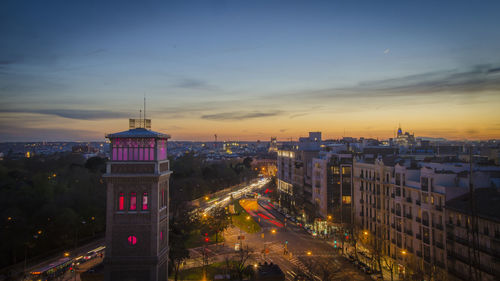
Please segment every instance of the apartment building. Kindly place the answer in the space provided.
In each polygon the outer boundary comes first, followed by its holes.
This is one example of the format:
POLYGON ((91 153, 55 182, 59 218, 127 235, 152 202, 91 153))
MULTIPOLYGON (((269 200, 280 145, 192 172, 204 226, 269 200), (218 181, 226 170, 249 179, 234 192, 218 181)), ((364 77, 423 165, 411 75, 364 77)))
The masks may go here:
POLYGON ((317 156, 320 150, 322 141, 320 132, 310 132, 308 137, 300 137, 298 143, 285 144, 277 151, 278 185, 279 205, 290 211, 299 209, 306 221, 308 219, 305 213, 312 213, 304 211, 313 209, 312 190, 312 174, 313 158, 317 156))
POLYGON ((483 280, 487 281, 500 279, 500 194, 498 190, 493 188, 481 188, 474 191, 474 206, 475 211, 471 213, 471 199, 469 194, 465 194, 447 202, 445 210, 446 216, 446 230, 447 266, 451 279, 464 280, 483 280))
POLYGON ((313 159, 312 186, 312 197, 318 213, 322 217, 334 223, 351 223, 352 215, 351 207, 352 205, 352 154, 337 152, 321 152, 319 156, 313 159))
MULTIPOLYGON (((358 159, 354 160, 354 213, 355 223, 361 232, 373 235, 375 239, 382 239, 380 248, 383 254, 391 257, 396 266, 396 273, 404 275, 426 275, 430 278, 442 278, 446 275, 447 265, 445 217, 444 210, 445 202, 463 194, 468 191, 468 163, 437 163, 417 162, 411 159, 404 159, 390 156, 376 158, 358 159)), ((477 187, 490 185, 487 169, 498 169, 489 167, 478 167, 474 175, 474 181, 477 187)))

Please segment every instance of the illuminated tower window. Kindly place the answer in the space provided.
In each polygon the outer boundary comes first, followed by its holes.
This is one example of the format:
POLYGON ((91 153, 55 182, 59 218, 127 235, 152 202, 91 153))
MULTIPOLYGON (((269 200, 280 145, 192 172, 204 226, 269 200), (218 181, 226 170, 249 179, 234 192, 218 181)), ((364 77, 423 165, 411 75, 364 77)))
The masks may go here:
POLYGON ((129 245, 135 245, 137 242, 137 238, 134 236, 130 236, 129 235, 128 240, 129 245))
POLYGON ((124 199, 124 194, 122 191, 119 195, 118 210, 123 211, 124 209, 124 203, 125 197, 124 199))
POLYGON ((148 207, 148 193, 146 192, 143 193, 142 202, 142 210, 146 210, 150 209, 148 207))
POLYGON ((137 208, 137 197, 135 192, 132 192, 130 195, 130 210, 136 210, 137 208))

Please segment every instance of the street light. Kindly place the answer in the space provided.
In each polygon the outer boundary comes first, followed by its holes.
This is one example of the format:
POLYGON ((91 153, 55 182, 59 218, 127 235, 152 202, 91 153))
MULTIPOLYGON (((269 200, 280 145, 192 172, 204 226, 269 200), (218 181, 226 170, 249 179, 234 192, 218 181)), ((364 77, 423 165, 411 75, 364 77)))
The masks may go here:
POLYGON ((249 220, 250 218, 250 216, 247 216, 246 219, 249 220))
POLYGON ((271 230, 272 234, 275 234, 277 232, 275 231, 277 230, 273 229, 271 230))
POLYGON ((312 252, 311 251, 307 251, 307 255, 310 256, 312 255, 312 252))
POLYGON ((328 220, 331 220, 332 218, 332 216, 330 215, 328 215, 328 220))
POLYGON ((65 252, 64 255, 64 257, 69 257, 70 253, 69 252, 65 252))
POLYGON ((368 232, 366 231, 365 230, 363 234, 366 236, 368 235, 368 232))
POLYGON ((406 250, 402 250, 401 253, 401 254, 406 255, 407 251, 406 253, 406 250))

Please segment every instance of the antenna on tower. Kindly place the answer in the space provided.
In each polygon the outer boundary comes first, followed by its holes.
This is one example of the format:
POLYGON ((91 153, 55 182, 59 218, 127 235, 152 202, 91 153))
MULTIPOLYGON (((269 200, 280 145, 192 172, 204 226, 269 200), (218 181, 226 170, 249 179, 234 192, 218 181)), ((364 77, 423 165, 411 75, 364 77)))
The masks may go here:
POLYGON ((144 121, 146 118, 146 97, 144 93, 144 121))

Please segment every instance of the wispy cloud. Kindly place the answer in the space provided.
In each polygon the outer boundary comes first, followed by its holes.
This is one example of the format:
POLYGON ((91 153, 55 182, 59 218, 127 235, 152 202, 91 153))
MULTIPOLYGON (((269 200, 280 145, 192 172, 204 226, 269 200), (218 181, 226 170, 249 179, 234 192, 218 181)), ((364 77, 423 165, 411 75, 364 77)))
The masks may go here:
POLYGON ((47 141, 80 140, 93 140, 102 139, 105 133, 98 131, 94 131, 82 129, 75 129, 49 128, 42 128, 18 126, 19 125, 13 126, 2 124, 0 126, 0 138, 4 141, 18 141, 21 139, 33 141, 47 141))
POLYGON ((199 79, 189 78, 183 78, 175 82, 173 86, 179 88, 189 89, 204 90, 214 90, 216 87, 203 80, 199 79))
POLYGON ((314 91, 310 91, 310 97, 326 98, 330 97, 334 98, 345 97, 357 98, 358 97, 394 97, 399 96, 403 97, 450 93, 453 94, 472 94, 487 91, 500 91, 500 67, 497 65, 478 65, 468 69, 456 70, 448 70, 418 74, 396 78, 382 80, 361 82, 357 85, 351 87, 322 89, 314 91))
POLYGON ((213 120, 223 121, 236 120, 241 120, 258 118, 267 117, 277 116, 283 114, 283 112, 281 111, 269 111, 265 112, 253 111, 251 112, 227 112, 204 115, 201 116, 202 119, 213 120))
POLYGON ((98 110, 90 110, 68 109, 0 109, 0 113, 30 113, 37 114, 52 115, 61 117, 65 118, 83 120, 98 120, 102 119, 123 118, 130 116, 128 113, 112 111, 98 110))

